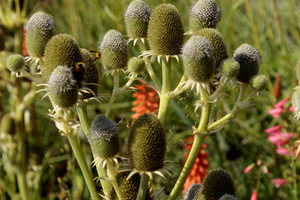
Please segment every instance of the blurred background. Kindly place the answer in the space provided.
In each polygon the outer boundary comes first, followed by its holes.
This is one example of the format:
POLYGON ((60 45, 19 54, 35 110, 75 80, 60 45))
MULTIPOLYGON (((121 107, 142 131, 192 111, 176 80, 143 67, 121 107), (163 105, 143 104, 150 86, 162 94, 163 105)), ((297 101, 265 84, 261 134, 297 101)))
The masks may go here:
MULTIPOLYGON (((262 58, 260 73, 265 74, 269 79, 268 89, 258 97, 254 99, 252 107, 240 111, 234 120, 228 123, 221 131, 209 136, 205 142, 203 157, 198 158, 208 162, 197 167, 205 170, 196 173, 195 177, 220 166, 232 174, 234 179, 239 200, 250 199, 251 195, 257 194, 257 199, 295 199, 300 198, 299 174, 300 168, 299 158, 292 166, 294 157, 278 153, 276 146, 269 139, 264 130, 277 125, 282 126, 282 132, 294 133, 293 137, 285 144, 285 148, 294 151, 297 145, 300 124, 294 119, 293 114, 289 109, 291 103, 289 99, 298 83, 296 75, 296 64, 300 65, 300 2, 296 0, 215 0, 222 13, 221 21, 217 27, 224 39, 230 55, 243 43, 249 43, 258 50, 262 58), (279 117, 275 117, 268 113, 274 105, 284 99, 288 99, 279 117), (277 179, 285 180, 284 184, 275 184, 277 179), (251 172, 243 173, 246 166, 251 168, 251 172)), ((109 29, 116 29, 126 36, 123 14, 131 0, 91 0, 87 1, 77 0, 50 0, 44 1, 30 0, 28 4, 24 1, 0 0, 0 119, 14 106, 10 98, 10 94, 15 82, 7 80, 9 73, 5 67, 5 58, 12 53, 26 54, 23 47, 23 26, 27 19, 36 11, 43 11, 52 15, 56 23, 57 33, 68 33, 75 37, 81 47, 90 50, 97 50, 104 35, 109 29), (23 11, 19 14, 18 7, 23 11)), ((80 171, 72 154, 66 138, 60 136, 53 122, 47 114, 50 104, 49 99, 40 100, 44 94, 38 93, 29 108, 25 113, 25 129, 28 136, 27 145, 28 160, 29 164, 28 177, 29 184, 34 190, 34 199, 88 199, 89 194, 80 171)), ((165 194, 171 191, 185 159, 187 138, 192 135, 192 128, 198 121, 198 113, 194 113, 194 93, 188 90, 171 102, 169 111, 165 120, 168 140, 168 150, 167 159, 174 161, 172 176, 165 179, 155 177, 153 190, 156 191, 165 186, 165 194)), ((132 91, 119 96, 114 104, 110 115, 119 125, 121 132, 122 142, 125 143, 131 121, 133 103, 136 99, 132 91)), ((0 153, 0 199, 19 199, 12 194, 18 190, 11 180, 7 180, 8 175, 5 169, 7 159, 5 155, 7 150, 5 140, 1 136, 0 141, 1 148, 0 153)), ((193 0, 145 0, 153 10, 159 3, 170 3, 177 6, 187 33, 188 29, 189 9, 197 1, 193 0)), ((103 100, 101 104, 91 101, 88 105, 89 116, 90 120, 99 113, 103 113, 108 102, 103 100)), ((113 87, 112 77, 101 75, 99 93, 110 95, 113 87)), ((232 108, 232 101, 237 95, 236 90, 228 87, 228 95, 213 111, 222 116, 226 112, 218 109, 223 103, 232 108)), ((83 149, 88 160, 92 160, 89 146, 83 134, 79 132, 83 149)), ((174 72, 173 77, 175 81, 180 80, 182 73, 182 62, 173 68, 174 72)), ((31 86, 28 81, 22 80, 24 95, 31 86)), ((131 56, 138 55, 139 50, 131 45, 130 50, 131 56)), ((101 61, 97 59, 96 63, 102 73, 101 61)), ((159 75, 159 65, 153 67, 159 75)), ((137 80, 134 84, 141 84, 137 80)))

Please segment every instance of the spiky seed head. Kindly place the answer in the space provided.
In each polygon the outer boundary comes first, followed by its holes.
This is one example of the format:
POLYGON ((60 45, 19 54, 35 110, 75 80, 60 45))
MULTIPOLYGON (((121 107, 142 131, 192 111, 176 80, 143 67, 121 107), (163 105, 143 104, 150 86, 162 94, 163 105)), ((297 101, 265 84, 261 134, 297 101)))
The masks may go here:
POLYGON ((133 0, 129 5, 126 11, 124 16, 125 18, 125 23, 128 36, 133 39, 140 38, 146 38, 147 36, 147 32, 148 24, 151 12, 151 10, 147 4, 141 0, 133 0))
POLYGON ((208 173, 203 182, 200 193, 200 199, 218 199, 224 195, 225 194, 236 196, 236 194, 233 180, 230 174, 226 171, 224 169, 218 168, 219 169, 215 169, 208 173))
MULTIPOLYGON (((120 191, 124 199, 125 200, 133 200, 137 198, 140 182, 140 176, 139 174, 135 174, 128 179, 127 178, 129 174, 129 172, 121 172, 119 173, 118 173, 116 178, 120 189, 120 191)), ((118 198, 113 187, 112 186, 110 193, 110 200, 118 200, 118 198)), ((151 200, 151 198, 148 190, 146 194, 145 200, 151 200)))
POLYGON ((200 188, 201 188, 200 184, 196 183, 196 184, 191 185, 185 196, 184 200, 199 200, 200 194, 200 188))
POLYGON ((162 124, 156 115, 147 113, 138 118, 131 127, 129 133, 128 144, 128 148, 127 148, 130 160, 132 167, 140 171, 149 172, 157 170, 162 168, 164 162, 166 151, 166 140, 164 128, 162 124))
POLYGON ((70 35, 68 34, 60 34, 53 36, 47 44, 45 50, 44 60, 44 64, 42 65, 41 66, 41 72, 43 77, 48 81, 49 77, 54 69, 58 66, 64 66, 73 67, 78 63, 83 61, 77 41, 70 35))
POLYGON ((15 133, 15 122, 13 118, 8 114, 5 114, 2 118, 1 120, 0 133, 12 135, 16 134, 15 133))
POLYGON ((145 61, 141 58, 137 57, 133 57, 129 60, 128 65, 128 69, 130 72, 139 73, 143 72, 145 68, 145 61))
POLYGON ((25 63, 25 59, 22 55, 18 54, 14 54, 9 56, 8 56, 6 60, 6 67, 12 72, 17 72, 24 67, 25 63))
POLYGON ((261 57, 257 50, 250 45, 248 44, 243 44, 234 52, 234 57, 232 58, 239 62, 240 66, 240 71, 238 75, 237 76, 238 81, 242 82, 243 83, 249 83, 250 80, 252 76, 258 74, 259 70, 259 65, 261 62, 261 57))
POLYGON ((90 133, 88 138, 92 151, 98 158, 102 159, 106 159, 114 157, 119 151, 120 150, 119 143, 119 130, 116 124, 106 117, 107 116, 101 115, 97 115, 94 119, 91 125, 90 129, 90 133))
MULTIPOLYGON (((88 50, 81 48, 80 51, 83 59, 83 63, 84 63, 86 67, 84 75, 82 82, 86 83, 86 87, 90 89, 94 92, 94 93, 96 96, 98 91, 99 85, 98 87, 99 81, 99 72, 97 67, 94 61, 94 57, 92 55, 88 50), (98 85, 89 85, 89 83, 96 84, 98 85)), ((88 99, 94 96, 92 93, 83 93, 83 99, 88 99)))
POLYGON ((53 103, 61 108, 69 108, 73 106, 77 101, 78 97, 78 86, 77 82, 74 78, 72 72, 70 68, 66 66, 59 66, 54 69, 47 83, 48 87, 47 87, 50 99, 53 103))
POLYGON ((219 200, 238 200, 238 198, 228 194, 226 194, 222 196, 219 200))
POLYGON ((221 19, 221 13, 217 6, 217 5, 214 0, 200 0, 196 2, 196 4, 191 8, 190 13, 190 17, 189 22, 190 30, 193 32, 203 28, 215 28, 217 24, 221 19))
POLYGON ((198 30, 200 31, 195 31, 195 33, 193 34, 199 35, 207 39, 211 42, 214 49, 213 54, 214 59, 216 64, 216 69, 219 69, 220 64, 223 60, 228 58, 229 57, 226 45, 224 40, 222 36, 218 30, 211 28, 206 28, 202 29, 198 30))
POLYGON ((182 52, 183 61, 184 65, 184 69, 187 76, 190 79, 197 82, 207 82, 211 79, 214 74, 215 70, 215 62, 213 56, 213 49, 212 45, 210 41, 202 37, 197 35, 193 35, 187 42, 184 46, 182 52))
POLYGON ((181 49, 183 42, 184 36, 184 32, 182 23, 178 11, 176 7, 170 4, 159 4, 154 10, 151 14, 149 23, 148 28, 148 39, 151 51, 155 56, 162 55, 175 55, 180 54, 181 49))
POLYGON ((237 76, 239 72, 240 68, 240 64, 235 60, 232 58, 227 58, 229 59, 225 59, 221 64, 221 71, 222 75, 228 78, 233 78, 237 76))
POLYGON ((261 74, 253 76, 250 80, 250 85, 253 90, 258 92, 262 91, 267 87, 268 83, 268 79, 265 75, 261 74))
POLYGON ((55 23, 53 17, 41 11, 38 11, 32 15, 25 25, 26 33, 26 46, 28 53, 31 57, 38 58, 44 57, 44 53, 45 47, 47 43, 55 34, 55 23))
POLYGON ((104 69, 108 71, 123 69, 127 66, 128 58, 128 48, 126 40, 120 32, 116 30, 109 30, 104 36, 103 40, 100 46, 101 52, 101 59, 104 69))

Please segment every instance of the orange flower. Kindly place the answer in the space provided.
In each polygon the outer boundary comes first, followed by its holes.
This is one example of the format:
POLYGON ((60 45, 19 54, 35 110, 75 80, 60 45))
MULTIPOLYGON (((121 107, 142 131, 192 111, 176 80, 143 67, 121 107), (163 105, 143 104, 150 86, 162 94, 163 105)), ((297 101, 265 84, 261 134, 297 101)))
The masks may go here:
MULTIPOLYGON (((207 149, 207 144, 202 144, 202 146, 199 152, 195 161, 183 187, 184 187, 184 193, 188 191, 189 187, 193 184, 197 183, 201 183, 207 174, 207 172, 206 170, 209 165, 208 161, 206 160, 209 156, 204 150, 206 147, 207 149)), ((190 137, 186 139, 186 143, 184 146, 185 150, 190 151, 192 146, 192 143, 194 139, 194 137, 190 137)), ((189 154, 185 154, 184 157, 187 158, 189 154)))
POLYGON ((28 56, 28 54, 26 46, 26 30, 24 27, 23 34, 23 39, 22 48, 22 52, 23 56, 28 56))
POLYGON ((158 97, 156 92, 152 87, 152 86, 146 84, 145 82, 141 81, 142 85, 138 85, 134 86, 136 87, 138 91, 132 95, 137 99, 133 102, 133 108, 131 109, 134 113, 135 112, 132 116, 132 119, 136 119, 140 116, 146 113, 153 113, 157 114, 157 109, 159 105, 159 97, 158 97))

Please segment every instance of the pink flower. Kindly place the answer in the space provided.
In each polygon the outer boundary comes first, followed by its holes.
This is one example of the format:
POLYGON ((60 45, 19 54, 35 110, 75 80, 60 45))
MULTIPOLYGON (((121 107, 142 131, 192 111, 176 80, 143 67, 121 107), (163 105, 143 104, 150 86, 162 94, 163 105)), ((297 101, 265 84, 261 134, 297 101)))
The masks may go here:
POLYGON ((291 99, 287 98, 285 99, 284 99, 273 106, 274 109, 269 110, 268 113, 272 115, 274 118, 278 118, 281 112, 282 113, 284 111, 285 111, 284 105, 291 99))
POLYGON ((268 136, 268 140, 274 144, 278 146, 281 146, 289 142, 291 137, 293 137, 294 134, 292 133, 276 133, 276 134, 268 136))
POLYGON ((286 156, 289 156, 290 154, 289 150, 283 147, 279 147, 276 149, 276 153, 286 156))
POLYGON ((279 125, 275 125, 277 126, 274 126, 270 128, 264 130, 264 132, 268 134, 273 135, 277 133, 280 133, 282 128, 283 127, 279 125))
POLYGON ((284 104, 288 102, 289 100, 289 98, 285 98, 287 99, 284 99, 276 104, 275 103, 274 108, 280 108, 284 109, 284 104))
POLYGON ((257 192, 258 191, 254 190, 251 196, 250 200, 257 200, 257 192))
POLYGON ((287 183, 287 180, 283 178, 279 179, 272 179, 271 181, 277 189, 278 188, 280 187, 286 183, 287 183))
POLYGON ((244 169, 244 173, 246 174, 250 172, 255 165, 256 164, 252 163, 244 169))
POLYGON ((263 170, 265 174, 268 174, 269 172, 268 168, 265 166, 263 166, 263 170))

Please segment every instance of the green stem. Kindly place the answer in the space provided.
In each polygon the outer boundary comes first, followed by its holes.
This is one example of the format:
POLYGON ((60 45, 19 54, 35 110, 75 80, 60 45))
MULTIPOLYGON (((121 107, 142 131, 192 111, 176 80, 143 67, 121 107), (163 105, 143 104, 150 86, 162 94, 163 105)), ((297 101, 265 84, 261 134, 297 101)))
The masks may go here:
POLYGON ((100 200, 99 194, 97 193, 95 185, 90 171, 88 167, 87 163, 85 159, 77 138, 76 134, 70 133, 67 137, 69 141, 75 156, 83 175, 88 188, 92 197, 92 199, 96 200, 100 200))
POLYGON ((119 187, 117 181, 113 165, 112 160, 108 160, 106 161, 107 163, 107 169, 108 175, 111 179, 112 177, 112 183, 116 193, 119 199, 119 200, 123 200, 124 199, 122 195, 119 187))
POLYGON ((292 167, 293 173, 293 187, 292 192, 293 200, 297 200, 297 191, 298 193, 297 185, 297 176, 296 167, 295 163, 292 167))
POLYGON ((160 98, 160 102, 158 115, 158 119, 160 119, 163 124, 167 111, 167 109, 170 99, 169 93, 171 88, 171 60, 168 61, 170 62, 166 62, 166 60, 164 57, 162 60, 162 88, 160 98))
MULTIPOLYGON (((79 106, 76 106, 77 112, 81 125, 86 137, 88 138, 90 125, 88 121, 86 105, 83 101, 79 106)), ((110 185, 108 181, 104 179, 102 179, 106 177, 106 172, 105 168, 101 165, 95 165, 97 166, 96 168, 98 175, 100 178, 101 185, 105 196, 106 195, 109 193, 110 189, 110 185)), ((93 153, 93 157, 96 158, 96 157, 93 153)))
POLYGON ((145 199, 147 192, 148 188, 149 176, 145 173, 144 172, 141 176, 141 180, 138 193, 137 196, 137 200, 145 200, 145 199))
POLYGON ((108 117, 113 103, 115 100, 117 96, 116 91, 118 90, 119 86, 119 71, 115 71, 113 74, 113 76, 114 86, 112 95, 108 104, 107 107, 105 114, 106 117, 108 117))
POLYGON ((171 192, 169 198, 168 196, 168 200, 175 200, 181 192, 183 186, 186 180, 195 161, 200 150, 205 137, 207 136, 207 125, 209 120, 210 110, 210 105, 208 102, 209 98, 207 92, 203 87, 201 84, 200 88, 201 96, 201 100, 203 103, 199 125, 195 133, 195 135, 192 147, 189 154, 185 164, 171 192))

